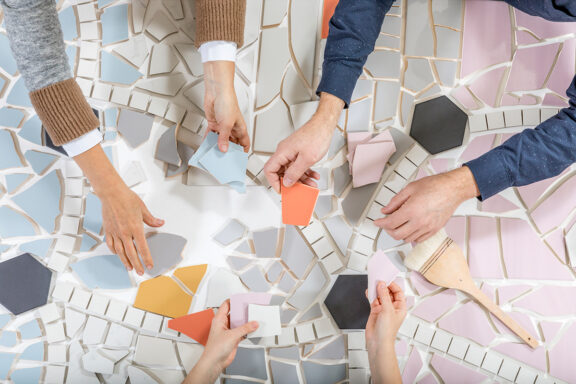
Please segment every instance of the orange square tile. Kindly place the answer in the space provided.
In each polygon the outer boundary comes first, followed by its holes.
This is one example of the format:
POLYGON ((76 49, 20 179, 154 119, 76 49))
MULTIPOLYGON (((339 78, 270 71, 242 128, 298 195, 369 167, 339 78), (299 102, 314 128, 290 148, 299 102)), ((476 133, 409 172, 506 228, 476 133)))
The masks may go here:
POLYGON ((282 220, 284 224, 303 226, 309 225, 319 193, 319 189, 298 182, 289 188, 282 186, 281 188, 282 206, 282 220))

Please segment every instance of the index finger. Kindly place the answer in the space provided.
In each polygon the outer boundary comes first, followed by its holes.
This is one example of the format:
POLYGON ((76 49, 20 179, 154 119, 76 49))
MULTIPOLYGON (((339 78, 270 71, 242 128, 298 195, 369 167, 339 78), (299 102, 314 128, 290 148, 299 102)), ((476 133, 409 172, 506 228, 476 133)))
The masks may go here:
POLYGON ((277 193, 280 193, 280 177, 278 172, 284 164, 280 159, 279 155, 275 153, 268 161, 265 165, 264 168, 265 175, 269 183, 277 193))
POLYGON ((137 250, 141 257, 148 270, 152 269, 154 266, 154 261, 150 253, 148 245, 144 233, 144 228, 140 229, 134 236, 134 240, 137 250))

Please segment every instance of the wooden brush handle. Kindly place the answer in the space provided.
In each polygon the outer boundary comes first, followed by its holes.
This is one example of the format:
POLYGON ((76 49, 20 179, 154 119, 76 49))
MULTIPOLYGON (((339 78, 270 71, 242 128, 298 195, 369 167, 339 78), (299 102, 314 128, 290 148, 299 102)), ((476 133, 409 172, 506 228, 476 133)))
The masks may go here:
POLYGON ((466 289, 465 291, 477 300, 482 305, 498 318, 504 324, 517 335, 527 344, 532 348, 536 348, 538 345, 538 341, 518 323, 511 317, 507 314, 479 289, 474 284, 474 288, 466 289))

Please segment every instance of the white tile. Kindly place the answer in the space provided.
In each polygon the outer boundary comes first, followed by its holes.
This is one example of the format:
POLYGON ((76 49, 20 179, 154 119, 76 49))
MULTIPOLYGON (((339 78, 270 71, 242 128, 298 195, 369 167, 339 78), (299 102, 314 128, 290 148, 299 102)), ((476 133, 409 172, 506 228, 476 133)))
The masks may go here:
POLYGON ((321 223, 317 221, 313 221, 306 227, 302 229, 302 232, 310 244, 315 242, 322 237, 323 237, 325 232, 323 227, 321 223))
MULTIPOLYGON (((199 131, 203 121, 205 119, 200 115, 191 111, 188 111, 185 116, 183 123, 182 121, 182 126, 191 131, 196 133, 199 131)), ((250 168, 250 159, 258 157, 254 155, 249 158, 248 163, 248 171, 250 168)), ((262 167, 264 164, 262 162, 262 167)))
POLYGON ((541 114, 541 122, 543 122, 554 116, 558 114, 559 110, 555 108, 543 108, 540 110, 541 114))
POLYGON ((383 213, 382 215, 381 209, 384 207, 375 201, 370 207, 370 208, 367 213, 367 217, 372 220, 376 220, 384 217, 383 213))
POLYGON ((492 130, 493 129, 500 129, 505 127, 504 116, 503 112, 492 112, 494 113, 490 113, 486 114, 486 118, 488 126, 488 129, 492 130))
POLYGON ((148 107, 148 104, 150 100, 150 96, 141 92, 135 91, 132 92, 132 97, 130 101, 130 106, 145 112, 148 107))
POLYGON ((165 115, 165 119, 166 119, 177 124, 179 124, 182 120, 186 112, 186 109, 173 103, 171 103, 169 108, 165 115))
POLYGON ((99 56, 98 43, 89 41, 82 41, 80 44, 80 59, 94 60, 98 60, 99 56))
POLYGON ((148 107, 148 112, 157 116, 164 117, 165 114, 168 107, 168 101, 164 99, 157 97, 152 97, 150 103, 148 107))
POLYGON ((78 77, 77 76, 76 81, 79 86, 81 90, 83 95, 86 97, 91 97, 92 90, 93 86, 93 81, 85 78, 78 77))
POLYGON ((298 341, 299 343, 303 343, 311 341, 316 339, 315 338, 314 329, 311 323, 307 323, 309 324, 303 324, 296 327, 296 332, 298 337, 298 341))
POLYGON ((84 176, 82 170, 74 161, 70 160, 65 162, 65 177, 68 178, 80 178, 84 176))
POLYGON ((48 343, 55 343, 66 340, 64 329, 63 322, 59 321, 54 323, 44 325, 46 333, 46 338, 48 343))
POLYGON ((107 307, 110 300, 106 297, 98 294, 94 294, 89 304, 88 309, 88 310, 97 314, 103 316, 106 312, 107 307))
POLYGON ((176 366, 180 365, 177 357, 173 342, 169 340, 140 335, 137 342, 134 357, 134 362, 143 365, 155 365, 176 366))
POLYGON ((168 327, 169 321, 170 319, 165 317, 162 325, 161 334, 164 335, 168 336, 177 337, 179 336, 179 332, 172 329, 168 327))
POLYGON ((400 329, 398 332, 402 335, 407 336, 410 338, 414 337, 415 332, 416 334, 416 330, 418 327, 418 321, 416 320, 412 317, 407 317, 404 321, 400 327, 400 329))
POLYGON ((81 308, 86 309, 90 300, 91 296, 90 292, 80 288, 75 288, 74 292, 70 301, 70 304, 81 308))
POLYGON ((451 337, 448 333, 441 330, 436 330, 436 332, 432 341, 431 346, 432 347, 443 352, 447 352, 449 346, 452 340, 452 335, 451 337))
POLYGON ((523 125, 522 120, 522 111, 518 109, 514 110, 508 110, 504 111, 504 116, 506 127, 516 127, 521 126, 523 125))
POLYGON ((545 374, 539 374, 536 380, 535 384, 554 384, 555 382, 552 378, 548 377, 545 377, 545 374))
POLYGON ((74 252, 76 244, 77 238, 72 236, 66 236, 66 235, 58 238, 55 245, 55 251, 64 253, 71 254, 74 252))
POLYGON ((70 197, 65 197, 64 200, 63 208, 64 214, 73 215, 81 215, 82 213, 82 208, 83 202, 82 198, 70 197))
POLYGON ((84 180, 81 178, 67 178, 65 181, 65 194, 68 196, 80 196, 80 197, 84 195, 84 180))
POLYGON ((111 85, 97 82, 95 82, 92 94, 92 97, 100 100, 109 101, 113 89, 111 85))
POLYGON ((55 299, 67 302, 69 301, 71 296, 74 289, 74 287, 72 284, 65 282, 57 282, 54 289, 52 293, 52 297, 55 299))
POLYGON ((130 88, 125 88, 117 86, 116 85, 113 89, 112 95, 110 101, 114 103, 124 105, 128 105, 131 93, 131 92, 130 88))
POLYGON ((89 3, 85 4, 79 5, 75 8, 77 9, 78 17, 79 21, 82 22, 93 21, 97 20, 96 15, 96 10, 93 3, 89 3))
POLYGON ((97 77, 98 73, 98 62, 96 61, 80 59, 78 62, 77 69, 77 76, 82 77, 90 78, 93 79, 97 77))
POLYGON ((66 345, 62 344, 48 344, 48 361, 54 364, 65 363, 68 361, 67 356, 67 350, 66 345))
POLYGON ((257 330, 248 335, 249 338, 264 337, 269 337, 282 334, 281 333, 280 307, 272 305, 268 306, 262 305, 249 304, 248 309, 248 321, 256 321, 260 324, 257 330))
POLYGON ((124 322, 134 327, 139 328, 140 328, 145 312, 139 309, 130 306, 126 312, 125 319, 124 317, 124 322))
POLYGON ((146 28, 146 29, 153 37, 159 41, 162 41, 165 37, 178 31, 178 30, 170 20, 170 19, 165 13, 161 11, 157 11, 151 19, 151 21, 146 28))
POLYGON ((143 324, 142 325, 142 329, 152 332, 156 333, 160 332, 161 327, 162 325, 163 317, 157 314, 147 312, 144 318, 143 324))
POLYGON ((360 332, 353 332, 347 333, 348 345, 348 349, 351 350, 357 349, 358 350, 365 350, 366 348, 365 333, 364 331, 360 332))
POLYGON ((425 161, 428 156, 428 154, 420 145, 416 144, 407 152, 406 156, 407 158, 412 161, 415 165, 419 166, 420 165, 425 161))
POLYGON ((519 371, 520 367, 518 364, 513 361, 507 360, 505 359, 502 364, 502 365, 498 374, 501 377, 510 381, 514 382, 519 371))
POLYGON ((367 369, 361 368, 353 368, 355 369, 350 369, 348 370, 349 374, 349 383, 352 384, 368 384, 369 382, 368 373, 367 369))
POLYGON ((43 323, 46 324, 50 323, 61 318, 60 311, 58 307, 55 303, 49 303, 38 310, 43 323))
POLYGON ((469 128, 471 133, 478 132, 487 131, 488 127, 486 116, 485 114, 482 114, 478 115, 472 115, 468 117, 469 128))
MULTIPOLYGON (((376 226, 372 220, 368 219, 367 219, 362 222, 358 228, 358 232, 363 235, 371 239, 376 239, 377 235, 378 235, 379 227, 376 226)), ((383 216, 382 213, 381 216, 383 216)))
POLYGON ((494 374, 497 374, 499 370, 503 360, 502 357, 490 352, 488 352, 485 357, 481 367, 486 370, 494 374))
POLYGON ((420 326, 419 326, 415 335, 415 340, 427 345, 430 345, 432 341, 435 331, 432 329, 428 327, 422 325, 420 326))
POLYGON ((54 252, 50 257, 47 267, 59 273, 63 273, 66 269, 68 265, 69 261, 69 257, 58 252, 54 252))
POLYGON ((393 172, 384 184, 387 188, 396 193, 398 193, 403 189, 406 184, 406 180, 399 175, 397 173, 393 172))
POLYGON ((111 325, 105 341, 105 344, 110 347, 125 348, 129 348, 132 344, 134 333, 132 330, 116 323, 112 323, 111 325))
POLYGON ((83 336, 83 343, 86 345, 90 345, 101 344, 104 340, 106 329, 108 325, 108 322, 102 319, 93 316, 89 316, 88 320, 84 329, 83 336))
POLYGON ((314 251, 319 258, 322 258, 333 252, 334 249, 331 242, 327 237, 324 237, 312 244, 312 249, 313 247, 314 251))
POLYGON ((519 384, 534 384, 537 378, 538 374, 533 370, 529 368, 525 367, 521 367, 515 382, 519 384))
POLYGON ((448 354, 452 356, 460 359, 464 359, 464 355, 465 357, 467 351, 470 344, 460 339, 454 338, 453 339, 448 350, 448 354))
POLYGON ((326 269, 328 273, 332 274, 344 266, 342 262, 336 253, 333 253, 321 260, 322 263, 326 269))
POLYGON ((481 366, 483 360, 486 353, 483 348, 480 347, 474 344, 471 344, 467 352, 465 357, 465 361, 477 366, 481 366))
POLYGON ((540 124, 540 110, 536 108, 533 108, 529 109, 523 109, 522 111, 523 121, 523 125, 526 126, 535 126, 540 124))
POLYGON ((349 360, 349 366, 352 368, 365 368, 369 367, 368 352, 366 351, 354 350, 352 350, 348 352, 349 360))
POLYGON ((289 327, 285 328, 282 328, 281 334, 278 337, 278 344, 281 345, 291 345, 295 343, 295 331, 294 327, 289 327))
MULTIPOLYGON (((395 193, 391 191, 391 190, 384 186, 382 186, 375 199, 375 201, 383 205, 386 206, 395 195, 395 193)), ((381 212, 380 213, 380 218, 383 216, 381 212)))
POLYGON ((360 254, 356 252, 352 252, 349 259, 347 267, 353 270, 361 272, 365 271, 366 269, 369 258, 367 256, 360 254))
POLYGON ((89 372, 102 374, 109 375, 114 373, 114 363, 109 359, 105 357, 97 350, 93 349, 87 353, 82 356, 82 367, 85 371, 89 372))
POLYGON ((314 327, 316 331, 316 333, 319 339, 330 336, 336 334, 336 330, 331 321, 329 318, 323 318, 314 322, 314 327))
POLYGON ((107 309, 106 316, 107 316, 113 320, 118 321, 123 321, 127 308, 127 305, 121 301, 112 299, 109 304, 107 309))
POLYGON ((79 217, 67 216, 63 216, 60 222, 60 233, 62 233, 76 235, 78 234, 80 227, 80 219, 79 217))
POLYGON ((374 250, 374 240, 367 237, 361 235, 357 235, 355 240, 354 241, 353 249, 357 252, 363 254, 367 256, 371 256, 374 250))
POLYGON ((46 384, 59 384, 64 383, 66 370, 67 367, 50 365, 46 367, 44 382, 46 384))
POLYGON ((70 308, 71 307, 65 307, 65 323, 66 333, 69 338, 73 338, 80 329, 84 324, 86 320, 86 315, 70 308))
POLYGON ((396 172, 406 179, 408 179, 416 172, 417 168, 411 161, 406 158, 403 158, 398 165, 395 170, 396 172))

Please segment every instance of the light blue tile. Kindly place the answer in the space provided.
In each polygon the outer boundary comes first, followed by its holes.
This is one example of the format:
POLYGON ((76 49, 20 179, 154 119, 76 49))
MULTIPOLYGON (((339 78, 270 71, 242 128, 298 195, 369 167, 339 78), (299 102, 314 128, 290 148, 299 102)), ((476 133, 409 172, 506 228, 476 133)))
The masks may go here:
POLYGON ((20 369, 15 371, 11 374, 11 378, 14 384, 28 384, 39 383, 43 368, 41 367, 30 368, 20 369))
POLYGON ((1 329, 10 322, 11 318, 12 317, 8 314, 4 314, 0 315, 0 329, 1 329))
POLYGON ((6 169, 10 168, 21 167, 23 164, 17 152, 15 145, 14 139, 12 135, 9 131, 5 130, 0 130, 0 169, 6 169))
POLYGON ((76 19, 72 5, 62 10, 59 14, 59 18, 63 33, 64 39, 68 41, 75 40, 78 36, 77 28, 76 23, 76 19))
POLYGON ((81 246, 80 248, 80 252, 87 252, 91 250, 98 242, 90 236, 83 233, 81 246))
POLYGON ((0 238, 4 238, 26 236, 31 236, 36 234, 33 224, 23 216, 7 206, 0 206, 0 238))
POLYGON ((0 335, 0 346, 8 347, 12 347, 16 345, 17 343, 17 336, 16 332, 10 331, 3 331, 0 335))
POLYGON ((29 93, 24 81, 22 77, 20 77, 15 84, 7 98, 7 104, 17 106, 32 107, 32 105, 29 97, 29 93))
POLYGON ((118 109, 116 108, 111 108, 104 111, 105 122, 105 126, 108 127, 116 127, 117 125, 118 109))
POLYGON ((17 64, 12 54, 10 46, 8 37, 4 34, 0 34, 0 52, 2 52, 2 55, 0 55, 0 65, 7 73, 14 75, 17 71, 17 64))
POLYGON ((98 7, 101 8, 105 7, 106 5, 110 4, 116 0, 98 0, 98 7))
POLYGON ((9 353, 1 353, 0 351, 0 380, 2 380, 6 379, 8 373, 15 358, 15 354, 9 353))
POLYGON ((19 187, 29 178, 30 174, 23 174, 17 173, 19 174, 10 174, 5 176, 6 180, 6 185, 8 194, 9 193, 11 193, 19 187))
POLYGON ((139 71, 130 65, 124 62, 112 54, 102 50, 101 65, 101 81, 131 85, 143 75, 139 71))
POLYGON ((104 135, 104 140, 107 141, 112 141, 116 140, 118 133, 117 135, 117 131, 106 131, 104 135))
POLYGON ((55 219, 61 213, 59 208, 62 193, 61 188, 61 182, 56 170, 54 170, 27 189, 14 197, 13 201, 23 209, 28 215, 48 232, 53 234, 55 226, 55 219))
POLYGON ((37 151, 33 150, 28 150, 24 155, 26 159, 30 164, 34 171, 39 175, 46 171, 53 163, 57 158, 57 156, 52 154, 37 151))
POLYGON ((39 342, 34 344, 33 344, 26 348, 20 357, 20 360, 43 361, 44 361, 45 348, 43 342, 39 342))
POLYGON ((124 289, 131 288, 132 286, 128 273, 117 255, 105 255, 103 256, 96 256, 81 260, 71 265, 72 269, 86 286, 91 289, 124 289))
MULTIPOLYGON (((4 245, 0 244, 0 254, 4 252, 10 248, 10 245, 4 245)), ((0 328, 2 328, 1 321, 0 319, 0 328)), ((1 319, 1 314, 0 317, 1 319)))
POLYGON ((102 227, 102 206, 100 201, 97 196, 93 194, 89 194, 86 198, 86 206, 84 219, 83 224, 84 224, 84 228, 98 235, 101 231, 102 227))
POLYGON ((41 331, 37 320, 33 320, 29 322, 24 324, 18 328, 20 332, 22 339, 32 339, 43 336, 41 331))
POLYGON ((111 7, 105 9, 101 17, 102 29, 102 44, 107 45, 128 39, 128 4, 123 4, 111 7))
POLYGON ((68 45, 67 45, 66 49, 66 53, 68 57, 71 70, 74 71, 76 62, 77 48, 76 46, 68 45))
POLYGON ((34 115, 33 117, 26 121, 22 127, 18 132, 19 136, 29 141, 38 145, 42 145, 41 135, 42 129, 42 124, 38 116, 34 115))
POLYGON ((22 121, 24 117, 24 113, 20 110, 12 108, 2 108, 0 111, 0 126, 17 128, 22 121))
POLYGON ((194 154, 189 161, 189 165, 205 169, 199 162, 200 158, 204 156, 209 150, 217 144, 218 139, 218 135, 214 132, 209 132, 208 134, 200 146, 194 154))
POLYGON ((45 258, 47 253, 51 246, 53 241, 52 239, 40 239, 20 245, 20 251, 25 253, 29 253, 42 258, 45 258))

